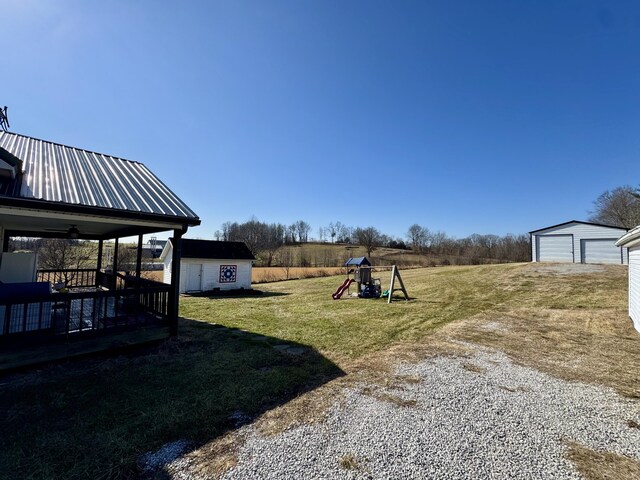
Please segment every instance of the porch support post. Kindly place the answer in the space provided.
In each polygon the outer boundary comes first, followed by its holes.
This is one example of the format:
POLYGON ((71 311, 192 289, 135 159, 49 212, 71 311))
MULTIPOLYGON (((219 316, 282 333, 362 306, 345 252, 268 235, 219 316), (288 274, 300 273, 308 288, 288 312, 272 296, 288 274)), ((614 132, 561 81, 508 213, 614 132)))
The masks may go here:
POLYGON ((173 249, 172 252, 171 279, 171 287, 169 295, 169 306, 168 317, 171 336, 177 336, 179 301, 180 269, 181 253, 182 248, 181 239, 184 231, 176 229, 172 240, 171 240, 173 249))
POLYGON ((10 238, 6 231, 2 228, 0 228, 0 230, 2 237, 2 252, 8 252, 9 248, 9 238, 10 238))
POLYGON ((114 240, 113 263, 113 267, 112 290, 115 290, 117 287, 117 283, 118 261, 118 256, 119 238, 115 238, 114 240))
POLYGON ((102 266, 103 246, 103 239, 100 239, 98 243, 98 248, 97 259, 96 270, 99 272, 101 270, 102 266))
POLYGON ((141 272, 142 250, 143 240, 143 236, 144 235, 140 234, 138 240, 137 254, 136 265, 136 275, 137 279, 140 279, 141 272))
POLYGON ((103 248, 103 239, 98 240, 98 247, 96 267, 95 276, 95 286, 98 287, 103 284, 104 278, 101 273, 102 266, 103 248))

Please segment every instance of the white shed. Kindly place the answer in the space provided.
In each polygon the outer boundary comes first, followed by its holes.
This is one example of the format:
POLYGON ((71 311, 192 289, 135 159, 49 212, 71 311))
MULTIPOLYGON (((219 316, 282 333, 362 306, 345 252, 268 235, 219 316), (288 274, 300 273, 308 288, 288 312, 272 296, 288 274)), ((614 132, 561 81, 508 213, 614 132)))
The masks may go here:
MULTIPOLYGON (((252 262, 256 259, 243 242, 214 241, 209 240, 182 239, 182 246, 179 293, 218 290, 251 289, 252 262)), ((171 283, 171 267, 173 247, 172 239, 169 239, 162 252, 160 258, 164 264, 164 283, 171 283)))
POLYGON ((628 249, 629 275, 629 314, 633 322, 636 329, 640 332, 640 225, 626 234, 617 241, 616 245, 620 247, 628 249))
POLYGON ((628 260, 627 249, 616 245, 617 239, 629 230, 625 228, 573 220, 568 222, 536 230, 530 232, 533 262, 592 263, 627 264, 628 260))

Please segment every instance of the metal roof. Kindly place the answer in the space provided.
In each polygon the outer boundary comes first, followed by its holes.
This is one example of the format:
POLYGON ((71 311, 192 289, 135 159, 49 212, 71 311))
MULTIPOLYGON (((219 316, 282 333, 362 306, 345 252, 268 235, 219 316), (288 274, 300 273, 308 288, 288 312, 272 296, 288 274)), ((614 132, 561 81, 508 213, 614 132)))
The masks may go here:
POLYGON ((589 225, 597 226, 615 229, 623 230, 627 231, 630 229, 623 227, 603 224, 583 221, 571 220, 572 221, 565 222, 547 227, 528 232, 532 234, 546 230, 574 223, 589 225))
MULTIPOLYGON (((214 259, 237 260, 255 260, 254 256, 244 242, 191 239, 183 238, 181 241, 181 258, 214 259)), ((163 260, 172 248, 173 238, 170 238, 160 257, 163 260)))
POLYGON ((49 202, 105 208, 125 211, 185 218, 199 223, 198 216, 143 164, 120 158, 38 139, 14 133, 0 132, 0 156, 5 157, 7 152, 22 162, 21 168, 22 172, 6 190, 6 195, 16 198, 41 200, 49 202))
POLYGON ((618 239, 614 245, 621 247, 626 247, 631 248, 640 245, 640 226, 637 226, 618 239))
POLYGON ((350 258, 345 262, 344 266, 371 266, 370 262, 367 258, 363 256, 364 257, 354 257, 350 258))

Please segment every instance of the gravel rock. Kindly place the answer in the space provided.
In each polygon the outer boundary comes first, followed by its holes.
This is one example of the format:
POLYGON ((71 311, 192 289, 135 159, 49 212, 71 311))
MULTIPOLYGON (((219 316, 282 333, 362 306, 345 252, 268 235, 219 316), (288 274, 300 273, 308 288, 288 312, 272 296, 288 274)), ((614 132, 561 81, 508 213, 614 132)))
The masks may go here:
POLYGON ((581 477, 564 455, 567 441, 575 441, 590 448, 626 455, 640 460, 640 430, 629 426, 629 421, 640 423, 639 401, 621 398, 611 389, 560 380, 535 370, 513 364, 506 355, 493 351, 482 350, 467 358, 440 357, 417 364, 403 364, 396 371, 398 388, 361 387, 346 390, 344 401, 331 408, 322 424, 300 426, 275 436, 263 437, 251 426, 247 426, 247 441, 241 449, 237 466, 224 475, 224 479, 288 479, 292 478, 319 479, 385 479, 389 478, 488 479, 577 479, 581 477), (420 382, 402 383, 402 376, 420 377, 420 382))
POLYGON ((533 270, 538 273, 549 274, 549 273, 563 275, 577 275, 602 272, 606 270, 603 265, 593 264, 568 263, 564 264, 551 264, 539 263, 533 270))

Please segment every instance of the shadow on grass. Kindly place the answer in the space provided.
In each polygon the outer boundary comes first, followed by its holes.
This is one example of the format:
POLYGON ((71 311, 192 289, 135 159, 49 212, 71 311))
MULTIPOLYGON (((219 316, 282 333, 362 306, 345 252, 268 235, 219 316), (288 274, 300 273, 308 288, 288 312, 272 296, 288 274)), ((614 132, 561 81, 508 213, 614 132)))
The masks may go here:
POLYGON ((142 474, 137 463, 140 454, 156 450, 168 442, 185 440, 193 450, 267 411, 344 374, 339 368, 312 348, 282 340, 182 318, 179 336, 152 347, 111 358, 96 358, 70 362, 0 379, 0 406, 4 414, 0 417, 0 479, 66 478, 135 478, 142 474))
POLYGON ((291 294, 284 292, 272 292, 253 289, 251 290, 241 290, 219 291, 215 291, 195 292, 183 295, 190 297, 205 298, 216 300, 214 299, 234 298, 264 298, 286 296, 291 294))

